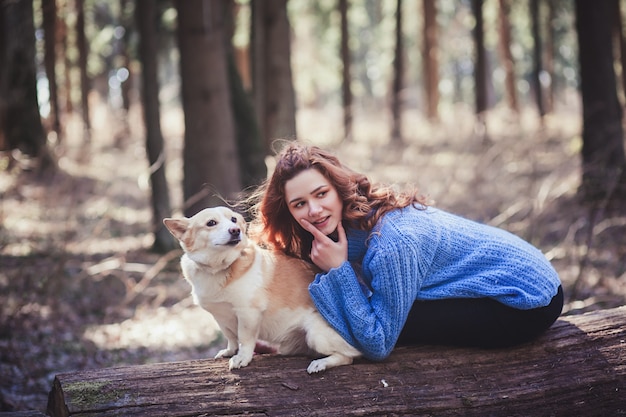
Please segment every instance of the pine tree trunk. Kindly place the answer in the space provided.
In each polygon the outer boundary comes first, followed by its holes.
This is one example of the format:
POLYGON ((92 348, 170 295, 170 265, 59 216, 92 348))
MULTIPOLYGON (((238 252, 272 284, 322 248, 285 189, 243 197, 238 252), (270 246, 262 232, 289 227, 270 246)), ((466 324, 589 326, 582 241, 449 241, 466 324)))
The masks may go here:
POLYGON ((608 200, 617 193, 620 197, 626 196, 626 176, 624 172, 626 161, 623 142, 622 111, 617 97, 616 86, 616 78, 613 65, 611 30, 611 20, 614 9, 611 1, 576 0, 576 21, 579 49, 583 117, 582 178, 581 191, 585 199, 592 201, 608 200))
POLYGON ((157 61, 156 23, 157 17, 156 0, 136 0, 135 9, 135 16, 140 38, 138 50, 142 66, 142 100, 146 133, 146 150, 150 167, 151 201, 153 219, 152 224, 155 238, 153 248, 159 252, 166 252, 177 247, 177 243, 165 227, 162 220, 171 215, 169 191, 165 173, 166 162, 165 157, 164 144, 160 122, 159 87, 157 70, 158 66, 157 61))
POLYGON ((474 79, 475 79, 475 109, 476 119, 475 130, 478 136, 481 137, 484 144, 488 143, 488 137, 486 125, 487 97, 487 71, 486 52, 484 42, 483 13, 483 0, 471 0, 472 8, 475 18, 475 26, 472 32, 474 40, 475 54, 474 79))
POLYGON ((296 138, 295 93, 293 88, 291 66, 290 27, 287 12, 287 0, 252 1, 252 38, 253 91, 255 107, 267 154, 272 152, 272 142, 276 139, 292 139, 296 138))
POLYGON ((547 5, 548 13, 545 48, 544 61, 544 69, 548 76, 548 84, 545 89, 545 93, 544 97, 545 101, 545 108, 547 113, 552 113, 554 110, 555 102, 554 98, 555 90, 555 66, 554 62, 555 50, 555 46, 557 49, 559 45, 555 45, 555 28, 557 20, 555 5, 555 0, 548 0, 547 5))
POLYGON ((348 140, 352 139, 353 110, 352 108, 353 96, 351 86, 352 77, 351 76, 351 53, 349 45, 349 28, 348 11, 349 7, 348 0, 339 0, 339 8, 341 19, 341 49, 342 71, 342 93, 343 117, 344 139, 348 140))
POLYGON ((424 68, 423 72, 424 78, 424 89, 426 97, 426 112, 427 116, 430 120, 435 122, 439 120, 439 114, 438 110, 439 100, 439 70, 438 47, 437 5, 435 0, 423 0, 424 27, 423 42, 423 52, 422 57, 424 68))
POLYGON ((78 62, 80 74, 81 107, 84 131, 86 141, 90 142, 91 129, 89 100, 90 82, 87 71, 88 54, 87 41, 85 31, 85 21, 84 0, 75 0, 76 18, 76 40, 78 51, 78 62))
POLYGON ((59 138, 61 134, 59 104, 56 71, 56 47, 57 9, 55 0, 42 0, 44 40, 44 62, 46 75, 48 80, 50 109, 50 116, 52 129, 59 138))
POLYGON ((185 124, 184 169, 183 189, 185 201, 185 215, 190 216, 207 207, 223 204, 221 197, 228 199, 234 198, 241 189, 238 152, 236 143, 227 70, 226 53, 224 47, 224 19, 222 2, 210 0, 178 0, 176 4, 178 12, 178 35, 180 52, 182 101, 185 124))
POLYGON ((40 116, 37 95, 37 88, 35 58, 35 34, 33 18, 33 4, 29 1, 3 2, 0 13, 0 136, 5 138, 1 141, 4 149, 10 150, 17 149, 39 161, 38 169, 40 174, 45 174, 55 167, 54 161, 47 146, 46 138, 40 116))
POLYGON ((243 189, 253 186, 258 186, 267 176, 267 168, 265 164, 265 151, 250 96, 245 88, 240 71, 245 69, 237 65, 236 58, 236 52, 232 40, 234 33, 235 4, 226 1, 224 13, 226 28, 225 44, 228 76, 232 101, 232 106, 236 139, 240 164, 240 173, 243 189))
POLYGON ((533 61, 532 82, 535 95, 535 101, 540 118, 542 118, 546 115, 545 105, 543 97, 543 89, 540 76, 541 76, 542 66, 542 40, 540 28, 540 19, 539 0, 530 0, 530 10, 532 26, 532 36, 534 41, 533 54, 533 61))
POLYGON ((402 133, 401 128, 402 120, 401 115, 402 109, 401 98, 401 94, 403 87, 404 63, 403 29, 402 26, 402 0, 397 0, 396 5, 396 20, 395 37, 396 42, 393 65, 393 79, 391 97, 392 126, 391 137, 392 142, 397 143, 402 143, 402 133))
POLYGON ((517 98, 515 71, 515 65, 512 53, 510 48, 511 42, 511 30, 509 18, 510 8, 509 0, 499 0, 499 17, 500 25, 499 27, 500 37, 499 41, 503 64, 505 72, 505 91, 508 107, 516 113, 519 113, 519 108, 517 98))

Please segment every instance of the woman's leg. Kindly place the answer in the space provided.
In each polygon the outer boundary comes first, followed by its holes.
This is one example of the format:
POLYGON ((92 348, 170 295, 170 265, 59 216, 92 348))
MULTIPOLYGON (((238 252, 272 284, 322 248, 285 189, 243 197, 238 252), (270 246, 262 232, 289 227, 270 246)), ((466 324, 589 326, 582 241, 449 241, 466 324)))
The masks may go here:
POLYGON ((414 344, 436 344, 492 348, 511 346, 530 341, 538 336, 551 326, 561 313, 563 302, 562 288, 560 286, 557 294, 548 306, 529 310, 521 310, 510 307, 488 298, 470 299, 448 299, 429 301, 416 301, 411 310, 397 344, 401 345, 414 344))

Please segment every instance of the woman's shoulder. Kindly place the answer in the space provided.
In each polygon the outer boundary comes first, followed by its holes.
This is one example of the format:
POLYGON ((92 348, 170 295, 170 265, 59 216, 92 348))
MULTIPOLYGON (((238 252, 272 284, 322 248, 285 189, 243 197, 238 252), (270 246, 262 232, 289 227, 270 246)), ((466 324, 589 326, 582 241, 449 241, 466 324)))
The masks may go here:
POLYGON ((439 210, 432 207, 428 207, 419 205, 412 205, 402 208, 393 209, 381 216, 373 230, 374 232, 391 231, 395 230, 400 232, 404 229, 412 229, 418 225, 424 226, 428 223, 433 221, 438 215, 439 210))
POLYGON ((406 206, 408 207, 391 210, 383 215, 372 230, 369 239, 378 241, 379 244, 383 243, 390 244, 403 244, 403 241, 408 238, 412 241, 419 235, 426 236, 434 234, 438 234, 442 226, 437 209, 431 207, 415 206, 406 206))

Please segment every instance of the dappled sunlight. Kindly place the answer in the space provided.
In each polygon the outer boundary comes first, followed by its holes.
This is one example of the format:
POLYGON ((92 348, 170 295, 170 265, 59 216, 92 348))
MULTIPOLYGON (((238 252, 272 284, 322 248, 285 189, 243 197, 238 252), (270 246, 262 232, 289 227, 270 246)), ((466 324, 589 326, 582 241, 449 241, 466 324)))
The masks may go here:
POLYGON ((77 254, 92 255, 104 253, 127 252, 142 250, 148 250, 152 244, 154 239, 151 233, 145 233, 140 235, 130 237, 126 236, 117 238, 108 237, 105 241, 98 238, 69 243, 66 247, 67 253, 77 254))
POLYGON ((172 350, 202 346, 208 346, 217 341, 221 335, 216 322, 210 314, 199 307, 182 302, 171 307, 160 307, 154 310, 145 308, 137 309, 133 317, 119 323, 95 325, 88 326, 83 335, 85 339, 94 343, 98 348, 111 350, 122 349, 152 348, 162 350, 172 350))

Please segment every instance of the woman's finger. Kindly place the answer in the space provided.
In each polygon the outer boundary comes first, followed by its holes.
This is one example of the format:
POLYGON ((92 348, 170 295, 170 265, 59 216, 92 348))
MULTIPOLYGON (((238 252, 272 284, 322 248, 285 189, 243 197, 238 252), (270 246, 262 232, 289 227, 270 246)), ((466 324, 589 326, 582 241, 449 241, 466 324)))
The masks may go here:
POLYGON ((303 228, 313 235, 314 239, 318 240, 329 239, 326 235, 325 235, 311 223, 305 219, 301 219, 300 222, 303 228))

